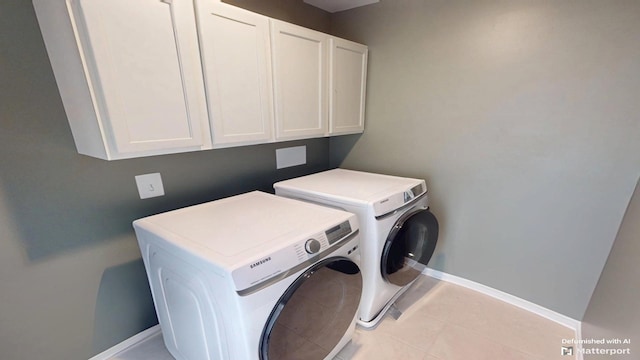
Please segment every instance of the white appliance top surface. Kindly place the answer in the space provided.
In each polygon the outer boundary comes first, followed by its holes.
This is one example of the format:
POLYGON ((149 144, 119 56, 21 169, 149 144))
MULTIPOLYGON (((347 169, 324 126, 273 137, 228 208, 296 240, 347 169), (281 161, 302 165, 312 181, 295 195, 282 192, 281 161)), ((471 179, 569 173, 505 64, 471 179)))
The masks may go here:
POLYGON ((159 232, 171 242, 195 251, 206 250, 208 257, 217 259, 219 264, 230 264, 274 251, 334 226, 339 223, 347 220, 354 215, 349 213, 261 192, 255 191, 244 194, 147 217, 136 221, 138 226, 152 228, 155 233, 159 232))
POLYGON ((274 184, 274 188, 291 191, 308 193, 321 197, 353 202, 354 201, 369 204, 399 193, 401 193, 423 182, 423 180, 342 169, 331 170, 283 181, 274 184))

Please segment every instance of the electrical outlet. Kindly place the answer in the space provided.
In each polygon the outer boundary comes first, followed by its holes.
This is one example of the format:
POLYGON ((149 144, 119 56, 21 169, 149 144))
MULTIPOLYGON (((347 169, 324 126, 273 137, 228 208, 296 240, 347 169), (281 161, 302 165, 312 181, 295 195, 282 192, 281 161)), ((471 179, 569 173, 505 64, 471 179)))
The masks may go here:
POLYGON ((152 198, 153 197, 164 196, 165 194, 160 173, 150 173, 152 174, 147 174, 135 176, 135 179, 140 197, 140 199, 152 198))

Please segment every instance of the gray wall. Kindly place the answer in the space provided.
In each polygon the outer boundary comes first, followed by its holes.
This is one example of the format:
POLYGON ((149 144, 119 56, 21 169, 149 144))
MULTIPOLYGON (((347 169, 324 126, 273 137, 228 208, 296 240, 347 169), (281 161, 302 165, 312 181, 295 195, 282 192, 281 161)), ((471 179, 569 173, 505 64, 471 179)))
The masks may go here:
POLYGON ((331 139, 332 165, 425 178, 429 184, 433 210, 441 221, 442 235, 431 267, 493 287, 580 320, 606 260, 628 200, 640 172, 640 36, 640 3, 636 0, 577 0, 555 1, 525 0, 485 0, 463 1, 431 0, 384 0, 379 3, 333 15, 332 32, 369 45, 369 57, 366 129, 363 135, 331 139))
MULTIPOLYGON (((0 3, 0 359, 86 359, 120 341, 157 323, 131 223, 135 218, 256 189, 272 191, 271 184, 279 180, 326 169, 329 163, 329 141, 325 139, 227 149, 109 162, 77 154, 31 4, 29 0, 5 0, 0 3), (308 165, 275 171, 275 155, 276 147, 307 144, 308 165), (161 172, 167 196, 158 198, 139 200, 133 176, 151 172, 161 172)), ((309 17, 310 24, 318 24, 318 18, 309 17)), ((307 18, 298 17, 297 22, 304 24, 307 18)), ((277 7, 272 15, 279 16, 277 7)))
MULTIPOLYGON (((630 339, 630 344, 624 343, 609 347, 623 350, 628 349, 637 359, 640 348, 638 342, 640 338, 640 268, 638 259, 640 259, 640 182, 639 180, 624 217, 615 241, 595 290, 587 308, 582 325, 582 339, 630 339)), ((590 360, 615 358, 609 355, 585 355, 585 359, 590 360)), ((631 358, 622 356, 619 358, 631 358)))
POLYGON ((267 1, 263 0, 223 0, 221 1, 265 15, 322 32, 328 33, 331 25, 331 18, 329 13, 305 3, 301 0, 271 0, 267 1))

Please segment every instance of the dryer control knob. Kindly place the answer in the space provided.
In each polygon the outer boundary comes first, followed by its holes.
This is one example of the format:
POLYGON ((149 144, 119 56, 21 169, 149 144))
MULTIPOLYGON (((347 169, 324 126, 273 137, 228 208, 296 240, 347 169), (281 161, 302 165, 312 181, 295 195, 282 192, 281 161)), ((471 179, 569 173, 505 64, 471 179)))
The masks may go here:
POLYGON ((321 247, 321 245, 319 241, 315 239, 310 239, 305 242, 305 251, 309 254, 313 254, 318 253, 321 247))

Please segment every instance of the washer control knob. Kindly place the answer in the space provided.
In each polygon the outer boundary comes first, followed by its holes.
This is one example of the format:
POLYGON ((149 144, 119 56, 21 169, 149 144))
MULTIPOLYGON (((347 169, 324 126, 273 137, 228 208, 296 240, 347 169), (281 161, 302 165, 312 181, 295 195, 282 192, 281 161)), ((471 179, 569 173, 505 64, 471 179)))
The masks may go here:
POLYGON ((305 251, 309 254, 313 254, 318 253, 321 247, 321 245, 319 241, 315 239, 310 239, 305 242, 305 251))

